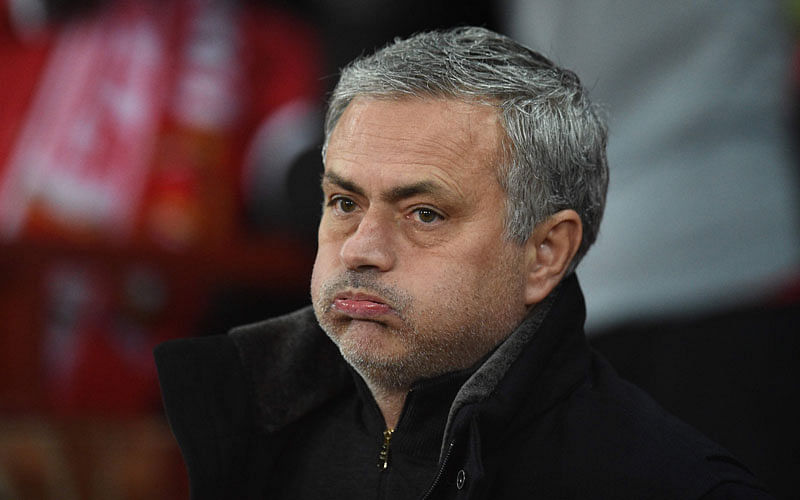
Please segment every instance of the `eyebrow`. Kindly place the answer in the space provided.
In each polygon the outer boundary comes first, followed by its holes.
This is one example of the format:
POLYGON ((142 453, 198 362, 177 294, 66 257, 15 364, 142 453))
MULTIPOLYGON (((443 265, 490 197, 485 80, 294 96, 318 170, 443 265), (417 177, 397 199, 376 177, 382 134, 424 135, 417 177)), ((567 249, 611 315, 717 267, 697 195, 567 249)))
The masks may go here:
MULTIPOLYGON (((443 190, 439 184, 431 181, 421 181, 412 184, 397 186, 392 188, 385 192, 381 193, 381 200, 389 203, 393 203, 422 194, 443 194, 443 190)), ((333 172, 325 172, 322 179, 323 183, 329 182, 361 196, 366 196, 365 191, 355 183, 333 172)))
POLYGON ((322 176, 322 182, 323 186, 327 182, 334 184, 346 190, 357 194, 361 196, 366 196, 365 191, 355 183, 333 172, 325 171, 322 176))

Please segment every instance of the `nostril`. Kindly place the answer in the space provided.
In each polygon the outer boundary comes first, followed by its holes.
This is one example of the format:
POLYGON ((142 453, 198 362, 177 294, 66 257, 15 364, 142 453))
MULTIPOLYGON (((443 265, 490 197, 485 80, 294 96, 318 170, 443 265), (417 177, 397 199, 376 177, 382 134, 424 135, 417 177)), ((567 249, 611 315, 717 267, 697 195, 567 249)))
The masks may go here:
POLYGON ((377 266, 373 265, 361 265, 356 268, 357 271, 363 272, 367 272, 372 271, 377 269, 377 266))

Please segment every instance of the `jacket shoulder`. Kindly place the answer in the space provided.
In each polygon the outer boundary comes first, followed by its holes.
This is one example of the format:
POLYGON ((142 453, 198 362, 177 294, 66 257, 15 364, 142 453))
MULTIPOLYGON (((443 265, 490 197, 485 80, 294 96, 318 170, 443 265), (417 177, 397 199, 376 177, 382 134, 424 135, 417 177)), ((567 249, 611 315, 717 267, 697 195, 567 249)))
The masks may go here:
POLYGON ((248 465, 248 443, 252 434, 253 410, 250 394, 250 386, 233 342, 226 335, 171 340, 157 346, 154 352, 163 402, 169 424, 182 453, 189 475, 193 498, 204 498, 203 493, 213 495, 215 491, 234 491, 248 465))
POLYGON ((248 478, 261 474, 274 459, 287 437, 277 431, 325 401, 350 378, 336 347, 319 328, 312 310, 308 307, 286 315, 234 329, 226 335, 170 340, 157 346, 154 353, 167 418, 187 466, 193 498, 222 498, 247 497, 245 490, 251 482, 248 478))
POLYGON ((347 367, 336 346, 320 328, 310 306, 292 313, 232 330, 230 335, 252 386, 259 415, 259 425, 265 432, 273 432, 286 426, 321 405, 353 383, 347 367))
POLYGON ((747 491, 764 491, 747 468, 733 457, 729 452, 665 410, 642 390, 619 377, 607 361, 598 355, 593 355, 591 375, 587 384, 575 392, 570 403, 568 425, 573 431, 567 448, 577 483, 587 489, 580 493, 597 494, 598 484, 608 488, 609 493, 616 491, 613 483, 626 485, 625 491, 633 493, 632 498, 700 498, 719 490, 732 491, 742 487, 747 491), (584 482, 581 477, 590 479, 584 482))
POLYGON ((196 412, 203 394, 218 394, 222 391, 228 394, 229 401, 223 402, 229 404, 241 399, 245 399, 246 384, 241 362, 234 344, 229 337, 223 335, 169 340, 160 344, 153 350, 163 397, 168 416, 182 416, 189 407, 196 412))

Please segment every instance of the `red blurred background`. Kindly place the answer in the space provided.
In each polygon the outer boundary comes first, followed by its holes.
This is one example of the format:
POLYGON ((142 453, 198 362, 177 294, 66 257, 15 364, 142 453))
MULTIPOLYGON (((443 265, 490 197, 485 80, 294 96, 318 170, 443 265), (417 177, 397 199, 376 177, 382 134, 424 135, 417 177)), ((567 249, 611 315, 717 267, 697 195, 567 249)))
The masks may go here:
MULTIPOLYGON (((151 348, 165 339, 223 333, 233 326, 283 313, 306 304, 319 208, 321 117, 325 95, 335 83, 338 67, 396 37, 431 28, 472 23, 503 31, 502 11, 511 1, 473 0, 454 4, 433 0, 0 0, 0 499, 167 499, 188 497, 184 467, 162 412, 151 348)), ((733 450, 776 490, 789 491, 793 483, 784 471, 799 467, 800 443, 779 431, 775 422, 794 421, 783 409, 787 391, 798 390, 796 362, 799 294, 796 278, 767 312, 715 311, 710 321, 681 318, 628 329, 620 324, 592 340, 630 378, 652 392, 665 406, 733 450), (741 372, 741 353, 768 352, 751 368, 775 378, 773 395, 753 382, 765 424, 757 430, 769 436, 748 440, 741 430, 750 426, 737 404, 754 406, 738 392, 726 393, 732 377, 719 376, 723 391, 701 385, 708 376, 691 371, 699 366, 720 374, 720 365, 706 363, 722 344, 737 352, 727 369, 741 372), (754 340, 746 325, 766 322, 775 327, 754 340), (736 421, 720 425, 721 411, 736 421), (736 324, 748 333, 731 334, 736 324)))

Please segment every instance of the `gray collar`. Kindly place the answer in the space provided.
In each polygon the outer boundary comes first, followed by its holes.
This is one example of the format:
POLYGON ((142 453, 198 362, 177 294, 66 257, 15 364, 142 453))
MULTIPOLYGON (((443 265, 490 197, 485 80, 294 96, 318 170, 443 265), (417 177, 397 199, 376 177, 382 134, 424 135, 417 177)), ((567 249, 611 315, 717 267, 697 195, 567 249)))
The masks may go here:
POLYGON ((457 394, 450 408, 443 438, 440 458, 444 455, 449 443, 455 417, 461 409, 468 405, 483 401, 491 395, 512 364, 519 356, 524 347, 532 340, 551 308, 560 287, 560 285, 532 309, 523 321, 494 351, 463 385, 457 394))

